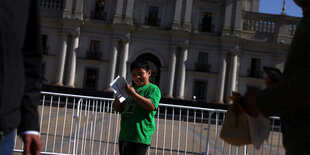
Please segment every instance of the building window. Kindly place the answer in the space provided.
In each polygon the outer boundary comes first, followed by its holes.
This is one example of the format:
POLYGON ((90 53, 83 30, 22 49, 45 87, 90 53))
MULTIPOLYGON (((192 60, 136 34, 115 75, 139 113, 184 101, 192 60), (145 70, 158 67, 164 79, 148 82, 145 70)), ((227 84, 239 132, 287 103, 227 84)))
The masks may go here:
POLYGON ((99 52, 100 48, 100 41, 96 40, 91 40, 90 42, 90 46, 89 51, 91 52, 95 52, 93 53, 99 52))
POLYGON ((146 25, 153 26, 159 26, 160 24, 160 19, 158 17, 159 11, 159 7, 155 6, 149 6, 148 15, 148 17, 146 17, 145 22, 146 25))
POLYGON ((93 15, 93 18, 99 20, 106 20, 106 16, 108 15, 104 12, 105 4, 105 0, 96 0, 95 7, 95 11, 93 15))
POLYGON ((41 35, 41 43, 42 53, 47 55, 48 53, 48 49, 49 49, 47 45, 47 35, 41 35))
POLYGON ((102 53, 100 51, 100 41, 96 40, 91 40, 90 42, 90 46, 88 51, 86 53, 86 58, 89 59, 96 60, 100 60, 101 58, 102 53))
POLYGON ((97 88, 98 76, 98 70, 100 69, 92 68, 87 68, 86 66, 85 70, 84 83, 84 88, 95 89, 97 88))
POLYGON ((213 31, 212 28, 212 24, 213 14, 209 12, 203 12, 202 15, 202 21, 200 25, 200 30, 203 32, 209 32, 213 31))
POLYGON ((208 53, 204 52, 199 52, 198 57, 198 61, 195 66, 195 70, 198 71, 206 72, 210 72, 210 65, 208 63, 208 53))
POLYGON ((207 84, 207 82, 205 81, 200 81, 198 80, 194 82, 194 87, 193 96, 197 97, 196 98, 196 100, 206 100, 207 84))
POLYGON ((263 74, 263 73, 260 68, 261 68, 261 59, 253 58, 251 60, 251 67, 252 68, 248 69, 247 73, 248 71, 248 76, 250 77, 254 77, 261 78, 263 74))

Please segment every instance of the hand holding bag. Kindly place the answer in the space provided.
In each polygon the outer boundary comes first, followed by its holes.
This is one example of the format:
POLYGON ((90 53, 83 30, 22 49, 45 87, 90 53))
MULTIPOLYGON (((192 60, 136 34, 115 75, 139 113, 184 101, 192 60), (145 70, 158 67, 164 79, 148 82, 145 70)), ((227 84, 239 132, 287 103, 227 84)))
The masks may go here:
POLYGON ((245 110, 244 110, 238 102, 239 102, 241 98, 242 98, 240 94, 238 93, 233 92, 233 96, 230 98, 233 100, 233 104, 229 106, 228 110, 226 114, 226 117, 222 126, 220 137, 225 141, 230 144, 238 146, 249 144, 251 143, 250 133, 249 126, 245 110))

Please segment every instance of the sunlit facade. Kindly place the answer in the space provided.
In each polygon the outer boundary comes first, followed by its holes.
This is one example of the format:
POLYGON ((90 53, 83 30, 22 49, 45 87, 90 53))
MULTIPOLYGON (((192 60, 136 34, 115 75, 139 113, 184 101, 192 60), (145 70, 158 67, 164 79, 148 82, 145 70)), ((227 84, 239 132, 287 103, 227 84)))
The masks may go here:
POLYGON ((127 81, 131 83, 129 67, 132 62, 140 57, 151 63, 153 74, 151 80, 160 87, 163 97, 191 100, 194 98, 212 103, 228 103, 228 97, 232 91, 239 91, 243 93, 250 89, 257 89, 264 88, 264 80, 266 76, 262 71, 263 66, 269 66, 283 69, 288 48, 300 19, 295 17, 257 13, 259 5, 259 0, 40 0, 42 27, 42 41, 44 56, 44 75, 46 84, 68 87, 82 88, 103 91, 110 91, 109 83, 118 75, 126 77, 127 81))

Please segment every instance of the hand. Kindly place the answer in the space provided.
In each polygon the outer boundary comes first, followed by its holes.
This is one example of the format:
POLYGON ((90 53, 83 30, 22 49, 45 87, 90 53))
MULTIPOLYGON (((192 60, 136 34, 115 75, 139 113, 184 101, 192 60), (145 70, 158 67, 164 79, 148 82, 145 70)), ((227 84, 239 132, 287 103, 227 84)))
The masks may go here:
POLYGON ((120 102, 118 98, 117 97, 113 98, 115 99, 115 102, 120 102))
POLYGON ((25 134, 23 137, 24 145, 25 145, 24 149, 24 153, 22 154, 27 155, 40 155, 41 146, 41 142, 39 136, 37 135, 29 134, 25 134))
POLYGON ((125 89, 126 93, 130 96, 133 96, 135 93, 135 91, 133 87, 128 84, 125 85, 125 89))
POLYGON ((272 86, 277 84, 278 83, 273 81, 269 78, 266 78, 265 80, 265 84, 267 88, 271 87, 272 86))
POLYGON ((122 110, 121 111, 122 107, 121 109, 121 104, 118 98, 116 96, 115 99, 113 103, 114 110, 117 112, 121 112, 122 110))
POLYGON ((247 92, 244 97, 245 104, 247 112, 251 115, 253 116, 257 116, 259 112, 260 112, 258 107, 256 103, 256 92, 252 91, 251 92, 247 92))
POLYGON ((231 96, 229 97, 233 102, 234 103, 238 103, 242 97, 240 93, 236 92, 233 91, 231 96))

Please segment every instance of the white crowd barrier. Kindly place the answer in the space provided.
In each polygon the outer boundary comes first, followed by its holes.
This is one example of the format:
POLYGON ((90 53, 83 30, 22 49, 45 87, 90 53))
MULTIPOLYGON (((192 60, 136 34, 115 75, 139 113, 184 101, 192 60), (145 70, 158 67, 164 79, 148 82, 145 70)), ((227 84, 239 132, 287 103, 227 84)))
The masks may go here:
MULTIPOLYGON (((87 96, 46 92, 42 92, 41 105, 39 106, 40 124, 40 136, 42 144, 41 154, 63 154, 118 155, 118 135, 120 127, 120 114, 113 110, 113 99, 87 96)), ((156 123, 156 130, 152 138, 152 142, 148 152, 149 155, 158 154, 180 155, 187 154, 224 155, 284 155, 285 153, 282 144, 282 138, 279 117, 270 117, 271 123, 270 135, 268 141, 265 141, 261 148, 257 150, 251 145, 239 147, 233 146, 226 143, 219 137, 221 126, 225 117, 226 110, 204 108, 175 105, 160 103, 155 117, 156 123)), ((14 152, 22 152, 23 146, 21 139, 16 136, 15 141, 14 152)))

